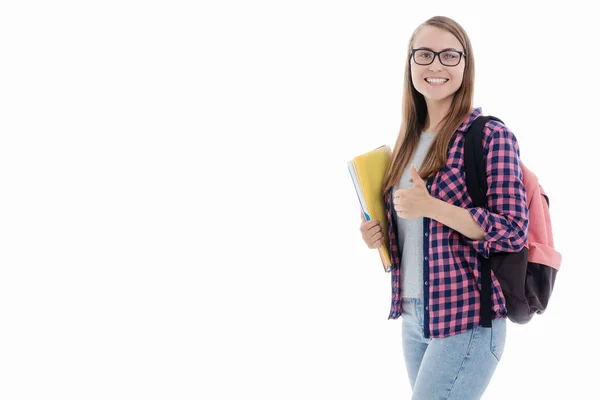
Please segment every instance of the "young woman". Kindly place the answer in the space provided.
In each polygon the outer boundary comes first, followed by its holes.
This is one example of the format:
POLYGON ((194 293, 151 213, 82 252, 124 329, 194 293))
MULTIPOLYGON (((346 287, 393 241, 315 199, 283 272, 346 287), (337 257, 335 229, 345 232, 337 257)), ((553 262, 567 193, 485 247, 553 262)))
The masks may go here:
MULTIPOLYGON (((487 208, 474 207, 466 187, 463 150, 464 135, 470 125, 483 111, 473 107, 474 59, 469 37, 458 23, 446 17, 433 17, 419 26, 410 38, 405 73, 402 123, 384 182, 384 193, 387 211, 388 233, 392 262, 392 301, 389 319, 402 317, 402 348, 414 399, 480 399, 489 383, 503 352, 506 334, 506 305, 499 283, 492 271, 492 327, 483 327, 480 320, 480 257, 488 258, 492 252, 515 252, 521 250, 527 241, 529 219, 517 139, 507 127, 497 121, 489 121, 484 128, 483 148, 488 183, 487 208)), ((385 239, 378 220, 363 221, 360 228, 368 248, 378 248, 385 239)))

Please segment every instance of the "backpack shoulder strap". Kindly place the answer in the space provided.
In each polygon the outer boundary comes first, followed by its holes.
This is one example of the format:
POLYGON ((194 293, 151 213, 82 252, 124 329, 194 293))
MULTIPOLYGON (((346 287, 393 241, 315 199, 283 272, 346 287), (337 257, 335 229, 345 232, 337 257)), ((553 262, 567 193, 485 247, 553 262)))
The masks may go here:
MULTIPOLYGON (((486 123, 490 120, 494 120, 504 123, 499 119, 492 116, 480 116, 471 124, 465 135, 464 146, 464 159, 467 189, 475 207, 480 207, 487 208, 487 186, 486 165, 483 155, 483 130, 486 123)), ((479 257, 481 264, 481 301, 480 316, 483 327, 491 328, 492 320, 491 314, 492 302, 492 298, 491 287, 492 289, 490 260, 479 257)))
POLYGON ((487 207, 487 181, 485 161, 483 157, 483 130, 486 123, 490 120, 498 121, 504 123, 499 119, 492 116, 480 116, 471 124, 465 135, 464 148, 464 159, 467 189, 472 200, 476 207, 487 207))

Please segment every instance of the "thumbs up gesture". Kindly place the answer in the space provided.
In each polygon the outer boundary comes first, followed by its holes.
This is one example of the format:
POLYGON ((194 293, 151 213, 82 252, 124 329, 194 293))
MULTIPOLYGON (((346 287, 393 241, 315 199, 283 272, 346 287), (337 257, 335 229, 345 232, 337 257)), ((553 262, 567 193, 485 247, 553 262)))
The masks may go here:
POLYGON ((416 170, 416 169, 413 163, 410 168, 410 171, 414 184, 411 188, 405 189, 399 189, 394 192, 393 204, 398 216, 407 219, 413 219, 427 216, 431 207, 433 198, 428 191, 425 183, 416 170))

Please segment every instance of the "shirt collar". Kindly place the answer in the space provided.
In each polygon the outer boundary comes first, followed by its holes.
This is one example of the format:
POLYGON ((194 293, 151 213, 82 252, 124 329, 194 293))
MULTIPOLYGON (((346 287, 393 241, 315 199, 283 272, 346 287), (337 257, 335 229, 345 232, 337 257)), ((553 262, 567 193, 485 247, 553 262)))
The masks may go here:
POLYGON ((480 107, 476 107, 478 108, 473 108, 470 115, 463 121, 457 130, 466 133, 472 123, 481 115, 482 115, 482 108, 480 107))

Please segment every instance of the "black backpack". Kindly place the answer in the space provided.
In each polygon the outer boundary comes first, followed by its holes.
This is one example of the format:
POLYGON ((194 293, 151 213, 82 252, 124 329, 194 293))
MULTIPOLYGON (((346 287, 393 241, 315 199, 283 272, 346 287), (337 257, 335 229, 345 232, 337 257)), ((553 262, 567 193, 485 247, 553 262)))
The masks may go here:
MULTIPOLYGON (((534 174, 521 163, 524 170, 524 179, 534 179, 535 193, 527 193, 527 202, 530 220, 527 245, 520 252, 509 252, 491 253, 490 258, 486 259, 478 254, 481 265, 481 319, 484 327, 491 327, 492 315, 491 271, 492 269, 499 282, 506 301, 507 317, 515 323, 524 324, 530 321, 535 313, 541 314, 545 311, 554 287, 556 276, 561 260, 561 255, 554 249, 549 212, 549 200, 534 174)), ((493 120, 503 123, 500 119, 492 116, 480 116, 473 122, 465 135, 464 156, 467 190, 475 206, 487 208, 487 184, 485 162, 483 155, 483 129, 488 120, 493 120)))

